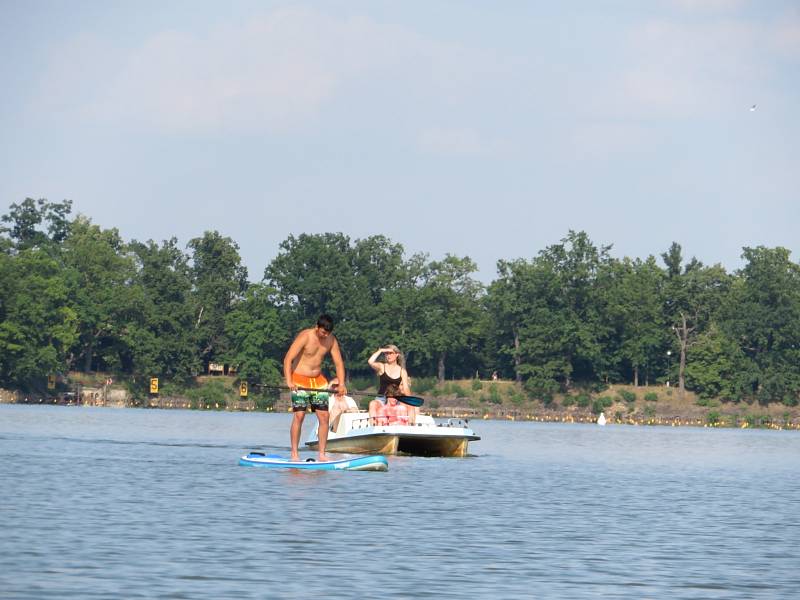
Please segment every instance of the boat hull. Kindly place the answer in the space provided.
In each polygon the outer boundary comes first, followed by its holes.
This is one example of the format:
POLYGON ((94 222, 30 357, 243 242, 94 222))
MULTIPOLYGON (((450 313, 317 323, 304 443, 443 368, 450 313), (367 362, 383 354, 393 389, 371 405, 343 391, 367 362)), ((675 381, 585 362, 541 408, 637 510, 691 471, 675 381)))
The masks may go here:
MULTIPOLYGON (((363 425, 364 419, 357 419, 363 426, 349 427, 345 426, 341 432, 329 432, 326 448, 326 452, 341 452, 361 454, 381 454, 385 455, 404 454, 420 456, 455 457, 467 456, 469 442, 481 439, 469 427, 437 426, 429 416, 428 421, 420 425, 363 425)), ((318 449, 318 440, 316 430, 305 444, 309 449, 318 449)))
POLYGON ((398 453, 422 456, 463 457, 467 456, 468 445, 469 439, 464 437, 432 438, 427 439, 411 436, 399 436, 398 445, 398 453))
MULTIPOLYGON (((394 435, 377 433, 377 434, 357 436, 358 437, 346 437, 328 440, 326 448, 326 452, 367 454, 393 455, 398 453, 398 437, 394 435)), ((308 442, 307 446, 311 449, 318 450, 318 444, 316 440, 308 442)))

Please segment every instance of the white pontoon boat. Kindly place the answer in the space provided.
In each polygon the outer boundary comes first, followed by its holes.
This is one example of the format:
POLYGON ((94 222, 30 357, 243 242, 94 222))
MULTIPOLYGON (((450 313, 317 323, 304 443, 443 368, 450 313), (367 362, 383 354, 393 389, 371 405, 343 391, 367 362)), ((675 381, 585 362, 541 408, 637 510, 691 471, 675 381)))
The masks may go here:
MULTIPOLYGON (((457 419, 449 419, 442 423, 437 424, 431 415, 417 415, 415 424, 371 424, 371 418, 366 411, 342 413, 336 431, 329 431, 326 451, 334 452, 393 455, 398 453, 422 456, 463 457, 467 455, 468 443, 480 439, 468 425, 467 420, 457 419)), ((304 445, 315 450, 318 445, 318 432, 316 427, 304 445)), ((377 423, 382 423, 380 416, 377 423)))

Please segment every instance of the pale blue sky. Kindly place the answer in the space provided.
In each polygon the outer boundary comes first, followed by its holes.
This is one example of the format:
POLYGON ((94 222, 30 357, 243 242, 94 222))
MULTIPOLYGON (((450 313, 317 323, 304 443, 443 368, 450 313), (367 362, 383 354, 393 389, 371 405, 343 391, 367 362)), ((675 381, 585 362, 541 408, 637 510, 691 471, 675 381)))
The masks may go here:
POLYGON ((257 281, 287 235, 341 230, 355 239, 381 233, 404 245, 408 253, 468 255, 478 263, 483 281, 494 278, 496 259, 529 258, 573 230, 585 230, 597 244, 614 244, 614 256, 660 254, 674 241, 705 262, 737 269, 742 246, 786 246, 800 260, 800 152, 800 6, 797 2, 729 0, 621 0, 573 2, 378 1, 272 2, 0 0, 0 212, 26 197, 74 200, 74 209, 104 227, 118 227, 125 239, 162 239, 176 235, 182 244, 212 228, 238 241, 252 281, 257 281))

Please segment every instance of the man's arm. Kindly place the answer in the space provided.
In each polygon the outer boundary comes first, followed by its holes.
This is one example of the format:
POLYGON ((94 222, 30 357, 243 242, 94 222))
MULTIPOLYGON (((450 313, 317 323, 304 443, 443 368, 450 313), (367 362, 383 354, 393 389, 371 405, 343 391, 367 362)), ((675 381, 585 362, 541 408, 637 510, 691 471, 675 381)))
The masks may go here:
POLYGON ((292 375, 293 371, 292 364, 295 359, 304 348, 306 341, 306 332, 304 331, 297 335, 297 336, 286 353, 283 364, 285 381, 287 386, 294 391, 296 387, 292 379, 292 375))
POLYGON ((344 396, 347 391, 345 383, 345 369, 339 346, 337 339, 334 339, 331 349, 331 357, 334 363, 337 378, 339 383, 337 389, 337 395, 344 396))

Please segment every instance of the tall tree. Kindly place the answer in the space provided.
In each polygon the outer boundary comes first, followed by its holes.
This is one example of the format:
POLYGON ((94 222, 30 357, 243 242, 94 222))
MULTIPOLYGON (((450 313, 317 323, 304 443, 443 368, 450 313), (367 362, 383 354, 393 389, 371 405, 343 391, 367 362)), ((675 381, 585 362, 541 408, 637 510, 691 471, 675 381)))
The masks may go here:
POLYGON ((539 383, 532 383, 534 390, 540 384, 552 390, 552 385, 546 385, 546 380, 557 381, 567 390, 575 378, 590 381, 596 379, 606 360, 602 351, 601 341, 607 334, 607 326, 601 317, 600 305, 602 298, 597 292, 597 280, 600 269, 610 260, 608 253, 610 246, 596 247, 584 232, 571 231, 560 243, 547 247, 534 261, 531 281, 530 318, 523 329, 523 372, 534 376, 539 383))
POLYGON ((184 378, 194 375, 200 371, 200 362, 196 347, 194 312, 191 301, 192 281, 188 258, 178 247, 177 240, 173 238, 159 245, 151 240, 145 243, 132 241, 130 247, 137 263, 137 273, 131 293, 137 300, 135 315, 124 334, 129 351, 123 366, 127 370, 141 377, 157 375, 184 378))
POLYGON ((715 322, 711 322, 707 329, 698 336, 696 343, 690 347, 687 354, 686 377, 687 386, 694 391, 702 398, 717 398, 737 401, 753 393, 752 382, 757 380, 750 363, 738 345, 715 322))
POLYGON ((280 244, 280 251, 265 269, 264 283, 275 290, 275 298, 288 328, 294 331, 312 325, 320 314, 327 313, 334 317, 337 337, 341 337, 340 327, 345 314, 350 311, 351 303, 357 301, 352 268, 350 238, 340 233, 302 234, 296 237, 290 236, 280 244))
POLYGON ((81 366, 84 371, 90 371, 95 367, 101 369, 119 369, 121 362, 120 353, 124 352, 123 332, 135 306, 135 301, 130 292, 130 285, 134 275, 134 263, 117 229, 103 230, 85 217, 79 216, 70 224, 70 231, 63 244, 63 258, 70 281, 72 302, 78 316, 80 339, 73 349, 74 357, 83 361, 81 366))
POLYGON ((646 260, 624 258, 620 261, 612 261, 602 270, 600 292, 604 299, 605 313, 602 318, 608 320, 613 332, 610 338, 603 341, 604 355, 614 357, 616 371, 631 369, 634 386, 640 385, 640 376, 643 369, 648 383, 651 368, 663 365, 663 359, 671 340, 667 337, 663 313, 663 287, 666 273, 656 265, 655 258, 651 256, 646 260))
POLYGON ((529 316, 529 303, 534 293, 530 276, 535 267, 525 260, 518 259, 513 261, 500 260, 497 264, 498 278, 489 285, 485 302, 491 324, 487 332, 494 338, 494 345, 500 358, 509 358, 516 382, 522 382, 521 359, 521 331, 529 316))
POLYGON ((353 279, 348 286, 350 297, 339 317, 340 325, 337 325, 337 335, 342 341, 343 352, 356 370, 363 370, 366 366, 366 359, 373 352, 376 339, 381 339, 376 345, 385 345, 389 339, 396 339, 396 332, 401 323, 385 319, 383 299, 394 294, 404 285, 408 272, 403 258, 404 252, 402 245, 393 242, 384 236, 379 235, 356 240, 347 254, 353 279))
POLYGON ((800 374, 797 367, 800 362, 800 266, 790 260, 789 250, 780 247, 772 249, 760 246, 755 248, 744 248, 743 254, 746 264, 739 273, 739 281, 732 291, 730 299, 725 308, 725 328, 732 339, 736 341, 753 367, 745 371, 750 374, 749 388, 760 401, 779 401, 796 402, 800 383, 800 374))
POLYGON ((27 248, 12 257, 6 254, 0 254, 0 353, 0 382, 7 385, 36 388, 37 380, 41 384, 46 375, 66 371, 66 353, 77 338, 77 315, 68 302, 69 290, 60 263, 40 248, 27 248))
POLYGON ((448 255, 441 261, 433 261, 427 267, 424 274, 421 297, 423 304, 425 342, 429 353, 436 357, 438 380, 443 381, 445 377, 446 362, 448 355, 468 347, 475 338, 480 328, 480 299, 483 292, 483 286, 471 276, 478 270, 475 263, 467 257, 459 257, 448 255))
POLYGON ((518 297, 524 314, 515 337, 515 355, 518 359, 516 370, 519 379, 523 381, 530 392, 548 400, 564 383, 568 382, 573 370, 569 352, 564 350, 568 342, 567 334, 570 329, 568 314, 563 305, 562 290, 559 283, 555 264, 540 255, 522 267, 515 270, 514 286, 521 292, 518 297))
POLYGON ((431 371, 429 362, 431 358, 430 351, 426 338, 426 311, 424 294, 422 284, 428 261, 427 256, 423 254, 415 254, 403 263, 402 272, 397 275, 397 282, 382 295, 380 303, 374 309, 375 320, 366 327, 364 336, 365 348, 361 357, 366 365, 366 359, 376 348, 383 347, 390 343, 397 345, 404 352, 409 371, 416 375, 426 374, 431 371))
POLYGON ((35 200, 27 197, 21 204, 12 203, 8 214, 4 215, 0 220, 9 225, 0 227, 0 233, 5 233, 14 241, 16 249, 21 250, 37 246, 58 245, 66 238, 69 230, 69 215, 71 211, 72 202, 68 200, 52 203, 44 199, 35 200))
POLYGON ((680 265, 682 261, 680 245, 673 243, 669 251, 661 256, 667 266, 668 275, 665 290, 665 313, 676 341, 679 355, 678 371, 679 393, 683 398, 686 386, 686 368, 687 352, 697 341, 699 337, 712 323, 730 287, 731 279, 721 265, 707 267, 694 258, 680 270, 680 265))
POLYGON ((190 240, 188 247, 191 248, 193 292, 192 298, 194 307, 196 332, 199 345, 199 356, 204 363, 214 362, 228 351, 230 347, 225 334, 225 317, 235 304, 243 297, 248 285, 246 268, 241 263, 238 246, 232 239, 221 236, 217 231, 206 231, 203 236, 190 240))
POLYGON ((275 299, 291 331, 310 326, 322 312, 330 314, 336 319, 335 332, 348 365, 361 365, 352 361, 357 357, 366 359, 366 348, 382 338, 381 344, 398 329, 399 322, 390 322, 384 318, 385 311, 384 298, 393 295, 408 279, 409 270, 403 260, 403 247, 382 236, 374 236, 353 242, 341 233, 291 235, 281 243, 281 251, 265 270, 264 282, 275 290, 275 299))
POLYGON ((248 289, 242 302, 238 303, 226 316, 226 335, 230 342, 230 348, 226 356, 227 362, 236 366, 238 373, 241 378, 255 382, 277 384, 282 380, 282 358, 291 341, 293 332, 288 331, 280 319, 280 315, 274 301, 274 290, 263 284, 253 284, 248 289))

